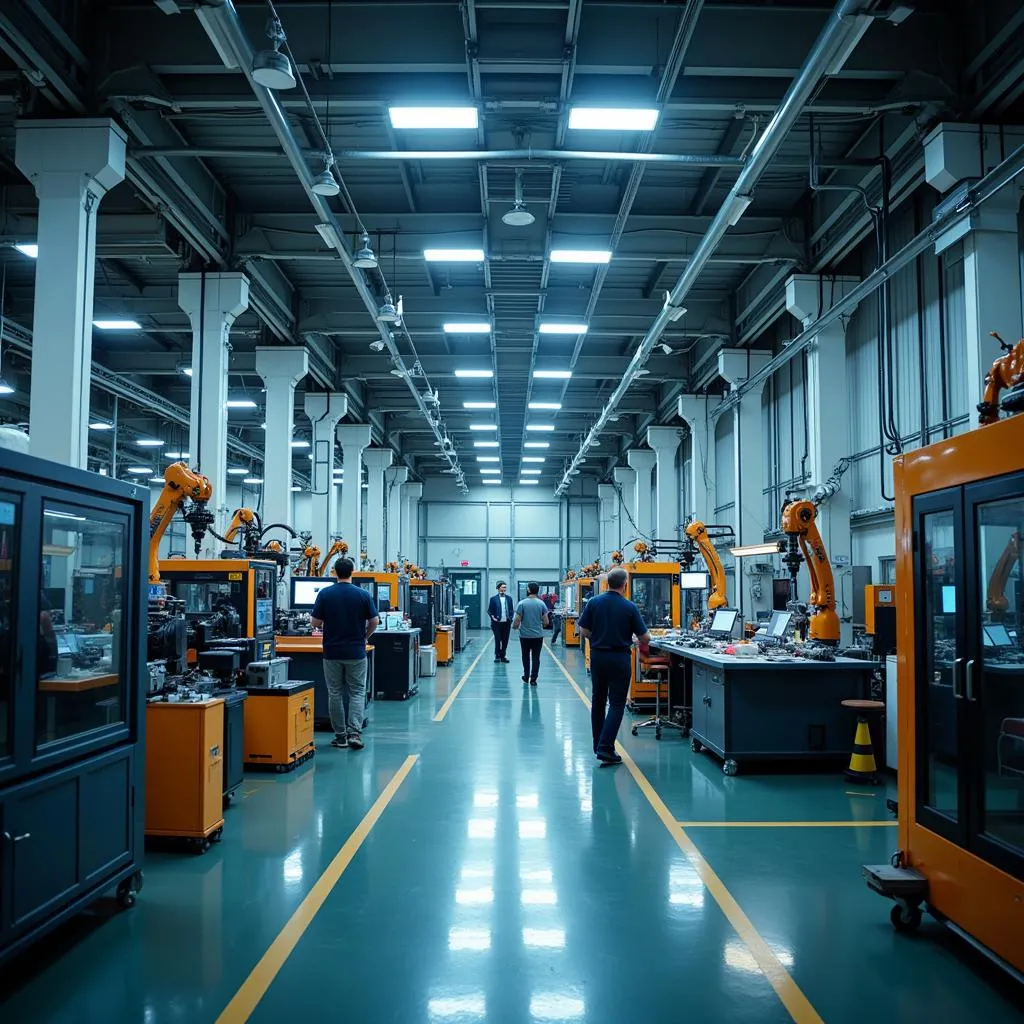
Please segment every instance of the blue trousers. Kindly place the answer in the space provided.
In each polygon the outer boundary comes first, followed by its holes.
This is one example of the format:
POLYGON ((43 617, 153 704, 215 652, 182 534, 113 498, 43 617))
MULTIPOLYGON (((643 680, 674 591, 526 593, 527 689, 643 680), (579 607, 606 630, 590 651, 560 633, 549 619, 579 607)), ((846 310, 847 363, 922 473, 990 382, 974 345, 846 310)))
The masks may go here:
POLYGON ((591 712, 594 752, 612 753, 623 716, 628 695, 631 676, 631 654, 627 652, 614 652, 591 649, 592 708, 591 712))

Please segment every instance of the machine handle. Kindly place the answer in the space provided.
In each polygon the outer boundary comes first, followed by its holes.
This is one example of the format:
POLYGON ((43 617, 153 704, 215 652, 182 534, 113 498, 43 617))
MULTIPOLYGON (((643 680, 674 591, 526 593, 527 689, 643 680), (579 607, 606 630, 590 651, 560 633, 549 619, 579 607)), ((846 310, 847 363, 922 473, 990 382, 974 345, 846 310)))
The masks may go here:
POLYGON ((31 838, 31 832, 27 832, 17 836, 14 836, 12 841, 15 843, 24 840, 31 838))
POLYGON ((976 701, 974 686, 974 673, 975 659, 972 658, 966 662, 966 695, 968 700, 972 702, 976 701))
POLYGON ((953 691, 955 699, 963 699, 964 695, 962 689, 959 684, 961 676, 961 670, 964 659, 961 657, 954 660, 952 677, 953 691))

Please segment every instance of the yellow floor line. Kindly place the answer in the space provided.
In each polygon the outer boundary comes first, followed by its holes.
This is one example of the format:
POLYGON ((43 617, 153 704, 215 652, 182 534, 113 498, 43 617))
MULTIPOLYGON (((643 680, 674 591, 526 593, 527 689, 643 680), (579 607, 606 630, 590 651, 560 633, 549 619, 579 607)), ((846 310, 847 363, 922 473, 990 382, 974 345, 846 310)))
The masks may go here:
POLYGON ((217 1019, 217 1024, 241 1024, 249 1019, 293 950, 418 759, 418 755, 409 755, 394 775, 375 802, 274 940, 238 991, 217 1019))
POLYGON ((679 821, 678 826, 685 828, 837 828, 845 827, 850 828, 873 827, 895 827, 899 824, 896 820, 873 821, 751 821, 747 822, 727 821, 679 821))
MULTIPOLYGON (((821 1018, 776 955, 758 932, 719 877, 702 855, 685 830, 678 823, 652 785, 620 742, 616 747, 630 773, 649 803, 692 866, 701 878, 705 886, 750 952, 796 1024, 824 1024, 821 1018)), ((589 708, 590 701, 562 663, 556 658, 553 652, 548 652, 584 704, 589 708)))
POLYGON ((432 721, 439 722, 443 721, 454 701, 481 659, 491 645, 493 641, 489 640, 484 645, 480 652, 456 685, 443 705, 435 715, 432 721))

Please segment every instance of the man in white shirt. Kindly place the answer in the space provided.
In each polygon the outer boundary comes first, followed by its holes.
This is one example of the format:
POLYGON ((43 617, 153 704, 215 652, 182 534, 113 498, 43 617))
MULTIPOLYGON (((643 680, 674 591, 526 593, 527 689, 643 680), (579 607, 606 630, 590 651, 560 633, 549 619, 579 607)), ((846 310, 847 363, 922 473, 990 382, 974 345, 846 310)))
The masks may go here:
POLYGON ((506 593, 506 583, 502 581, 497 584, 497 593, 490 599, 488 612, 495 641, 495 663, 509 663, 506 656, 514 610, 511 598, 506 593))

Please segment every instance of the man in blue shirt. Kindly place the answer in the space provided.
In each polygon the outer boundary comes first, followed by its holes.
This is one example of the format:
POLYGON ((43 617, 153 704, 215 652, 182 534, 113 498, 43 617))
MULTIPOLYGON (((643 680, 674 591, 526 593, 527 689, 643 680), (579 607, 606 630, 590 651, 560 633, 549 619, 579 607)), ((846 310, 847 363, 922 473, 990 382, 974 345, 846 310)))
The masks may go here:
POLYGON ((607 578, 608 590, 588 601, 578 621, 579 631, 590 643, 592 694, 591 718, 595 755, 605 764, 619 764, 623 760, 615 751, 615 741, 622 721, 632 673, 632 654, 633 636, 637 637, 642 649, 650 642, 650 635, 638 609, 624 594, 628 576, 625 570, 617 568, 610 571, 607 578))
POLYGON ((334 567, 338 582, 318 593, 311 616, 313 629, 323 629, 323 670, 329 697, 329 714, 335 734, 332 746, 357 750, 363 749, 362 731, 365 703, 367 671, 366 643, 379 624, 379 615, 372 598, 360 588, 352 584, 354 562, 344 557, 337 560, 334 567))

